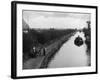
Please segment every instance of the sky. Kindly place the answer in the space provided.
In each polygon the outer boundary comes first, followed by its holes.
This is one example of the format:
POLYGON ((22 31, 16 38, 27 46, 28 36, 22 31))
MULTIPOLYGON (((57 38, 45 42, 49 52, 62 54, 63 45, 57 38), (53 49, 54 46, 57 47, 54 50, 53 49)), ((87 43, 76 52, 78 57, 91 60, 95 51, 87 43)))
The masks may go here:
POLYGON ((50 12, 42 11, 36 11, 32 10, 34 11, 24 10, 23 13, 23 18, 27 24, 28 24, 30 28, 40 28, 44 29, 53 28, 60 29, 75 28, 80 29, 86 27, 87 27, 87 25, 86 21, 90 21, 91 17, 91 14, 87 13, 80 13, 66 12, 52 12, 48 11, 50 12))

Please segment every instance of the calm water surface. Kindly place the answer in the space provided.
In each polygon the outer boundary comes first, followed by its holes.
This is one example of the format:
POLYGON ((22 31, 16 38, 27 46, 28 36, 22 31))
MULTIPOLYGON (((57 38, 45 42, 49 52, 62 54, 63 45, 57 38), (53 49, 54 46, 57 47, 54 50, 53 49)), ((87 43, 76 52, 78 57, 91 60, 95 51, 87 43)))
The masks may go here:
POLYGON ((63 45, 60 49, 52 59, 49 63, 48 66, 48 68, 55 68, 70 67, 75 67, 84 66, 88 66, 90 59, 89 61, 89 57, 86 52, 87 47, 85 43, 81 46, 79 47, 74 44, 75 37, 76 38, 79 34, 80 38, 81 36, 83 40, 85 40, 84 33, 82 32, 77 32, 76 34, 69 39, 70 40, 63 44, 63 45))

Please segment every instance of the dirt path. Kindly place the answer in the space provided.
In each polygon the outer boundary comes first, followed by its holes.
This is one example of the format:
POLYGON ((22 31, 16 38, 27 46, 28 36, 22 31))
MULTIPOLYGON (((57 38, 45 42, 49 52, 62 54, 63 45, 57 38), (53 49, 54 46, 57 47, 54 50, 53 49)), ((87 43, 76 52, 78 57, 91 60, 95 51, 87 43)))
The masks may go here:
POLYGON ((23 68, 26 69, 32 69, 39 68, 40 67, 42 62, 44 58, 42 55, 41 57, 33 58, 35 59, 32 58, 27 61, 23 64, 23 68))

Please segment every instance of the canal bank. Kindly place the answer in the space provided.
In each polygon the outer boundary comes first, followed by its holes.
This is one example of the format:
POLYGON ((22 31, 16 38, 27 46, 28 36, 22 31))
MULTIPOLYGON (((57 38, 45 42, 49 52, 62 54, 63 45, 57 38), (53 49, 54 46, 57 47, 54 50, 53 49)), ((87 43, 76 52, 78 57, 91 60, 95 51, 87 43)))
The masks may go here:
POLYGON ((40 68, 47 68, 49 63, 52 59, 54 56, 55 54, 56 56, 56 54, 64 43, 68 41, 70 37, 74 35, 75 33, 75 32, 64 36, 58 40, 57 40, 52 44, 46 47, 46 56, 45 56, 41 65, 40 68))

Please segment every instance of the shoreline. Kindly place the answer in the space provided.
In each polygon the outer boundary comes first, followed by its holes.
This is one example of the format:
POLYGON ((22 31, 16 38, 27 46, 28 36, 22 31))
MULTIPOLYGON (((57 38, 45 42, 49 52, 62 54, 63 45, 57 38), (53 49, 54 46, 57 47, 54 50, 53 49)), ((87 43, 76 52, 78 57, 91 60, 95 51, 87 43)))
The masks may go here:
POLYGON ((48 50, 51 45, 51 50, 48 51, 50 52, 47 52, 46 56, 45 56, 43 61, 40 67, 41 68, 47 68, 49 63, 59 50, 64 43, 69 40, 70 37, 75 34, 75 32, 70 34, 69 34, 66 36, 65 36, 59 40, 54 42, 53 44, 49 45, 48 50))
POLYGON ((45 51, 46 55, 44 56, 40 56, 35 58, 31 58, 27 61, 24 63, 23 64, 23 69, 40 69, 47 68, 48 64, 50 61, 54 56, 57 52, 58 50, 59 52, 59 50, 64 43, 68 41, 70 37, 74 35, 76 31, 74 32, 73 32, 67 35, 65 35, 59 39, 54 40, 49 43, 50 44, 45 44, 44 47, 46 49, 46 53, 45 51))

